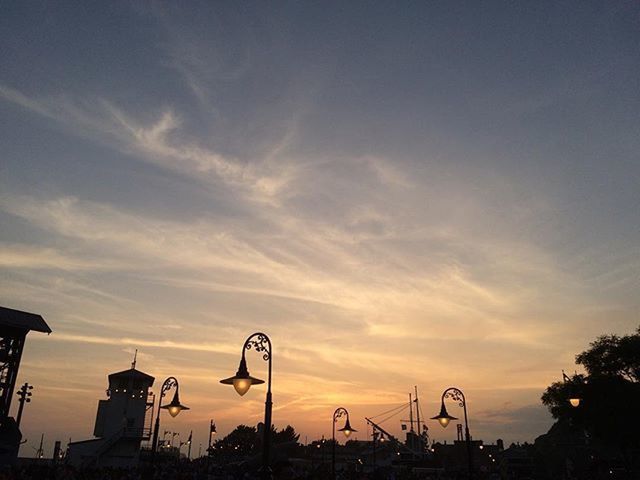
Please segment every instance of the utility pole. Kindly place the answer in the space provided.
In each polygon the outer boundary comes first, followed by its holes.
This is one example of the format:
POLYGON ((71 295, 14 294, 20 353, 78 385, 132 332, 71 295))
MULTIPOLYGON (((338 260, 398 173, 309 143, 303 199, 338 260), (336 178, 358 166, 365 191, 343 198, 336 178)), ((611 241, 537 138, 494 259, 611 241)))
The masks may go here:
POLYGON ((26 403, 30 403, 31 399, 33 386, 25 383, 20 389, 17 393, 19 400, 19 405, 16 422, 19 429, 20 425, 23 413, 24 405, 26 403))

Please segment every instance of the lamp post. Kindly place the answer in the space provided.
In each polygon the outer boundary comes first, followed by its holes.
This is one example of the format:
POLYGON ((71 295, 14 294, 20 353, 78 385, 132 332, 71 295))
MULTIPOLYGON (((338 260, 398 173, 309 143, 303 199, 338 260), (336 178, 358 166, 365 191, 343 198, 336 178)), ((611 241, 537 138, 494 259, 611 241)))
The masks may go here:
POLYGON ((268 362, 268 371, 267 390, 265 404, 264 427, 264 431, 262 451, 262 477, 265 479, 271 479, 270 458, 271 428, 272 422, 272 395, 271 390, 272 368, 272 346, 271 341, 267 335, 261 332, 257 332, 249 336, 245 342, 242 349, 241 358, 238 370, 234 376, 221 380, 220 383, 229 385, 233 385, 237 393, 242 396, 248 391, 251 385, 255 385, 265 383, 263 380, 250 376, 247 368, 245 356, 246 351, 253 349, 257 352, 262 353, 263 360, 268 362))
POLYGON ((358 430, 353 429, 350 424, 348 411, 344 407, 339 407, 334 411, 332 421, 332 477, 334 480, 336 476, 335 472, 336 454, 336 441, 335 436, 336 428, 335 428, 338 418, 341 418, 342 416, 346 416, 345 426, 337 431, 342 431, 346 438, 348 438, 352 432, 356 432, 358 430))
POLYGON ((160 424, 160 409, 166 409, 172 417, 176 417, 182 410, 189 410, 189 408, 181 404, 179 398, 179 385, 178 380, 174 377, 168 377, 162 385, 158 401, 158 409, 156 417, 153 437, 152 446, 152 464, 155 460, 158 446, 158 439, 160 424), (162 406, 162 400, 169 390, 175 386, 175 391, 173 399, 169 404, 162 406))
POLYGON ((464 394, 461 390, 455 387, 449 387, 443 392, 441 400, 441 409, 439 414, 431 419, 438 420, 443 428, 447 427, 451 420, 457 420, 457 418, 450 415, 448 413, 445 406, 445 398, 450 398, 456 402, 458 402, 458 405, 463 408, 464 412, 465 430, 465 438, 467 449, 468 471, 469 478, 472 479, 474 475, 473 468, 472 443, 469 431, 466 401, 464 394))

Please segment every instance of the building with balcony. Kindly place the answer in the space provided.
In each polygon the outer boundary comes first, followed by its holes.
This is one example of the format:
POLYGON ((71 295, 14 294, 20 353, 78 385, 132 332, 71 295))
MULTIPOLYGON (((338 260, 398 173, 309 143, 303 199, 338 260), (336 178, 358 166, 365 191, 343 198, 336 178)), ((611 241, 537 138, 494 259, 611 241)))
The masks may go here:
POLYGON ((107 399, 99 400, 94 430, 94 439, 69 443, 68 461, 73 465, 81 467, 95 466, 128 467, 138 465, 141 443, 151 438, 154 398, 150 390, 155 378, 134 368, 135 361, 131 369, 108 375, 109 385, 107 392, 107 399))

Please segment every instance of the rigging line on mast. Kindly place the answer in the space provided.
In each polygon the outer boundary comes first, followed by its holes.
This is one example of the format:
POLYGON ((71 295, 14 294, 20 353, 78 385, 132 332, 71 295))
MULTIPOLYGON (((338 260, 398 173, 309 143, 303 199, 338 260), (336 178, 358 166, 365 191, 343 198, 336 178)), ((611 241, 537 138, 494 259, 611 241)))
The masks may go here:
POLYGON ((422 409, 420 405, 419 405, 421 416, 422 414, 423 422, 426 422, 426 418, 428 417, 425 417, 422 411, 422 409))
POLYGON ((382 423, 392 418, 397 415, 401 414, 407 407, 407 405, 404 405, 402 409, 390 415, 382 420, 381 420, 377 423, 382 423))
POLYGON ((393 411, 406 408, 406 403, 404 403, 391 409, 376 415, 369 417, 369 418, 373 419, 387 414, 393 412, 393 411))

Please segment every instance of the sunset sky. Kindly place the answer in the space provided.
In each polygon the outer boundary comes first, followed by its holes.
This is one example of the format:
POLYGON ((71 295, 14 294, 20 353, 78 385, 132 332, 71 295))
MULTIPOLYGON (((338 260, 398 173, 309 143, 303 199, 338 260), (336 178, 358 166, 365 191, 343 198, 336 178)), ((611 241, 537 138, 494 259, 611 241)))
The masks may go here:
MULTIPOLYGON (((105 398, 106 374, 128 368, 137 347, 139 369, 156 377, 157 385, 170 374, 180 379, 182 401, 192 408, 175 419, 163 415, 163 429, 194 433, 195 447, 206 441, 209 418, 215 419, 221 436, 240 423, 255 425, 263 416, 264 386, 255 386, 242 398, 218 381, 235 373, 244 339, 255 330, 268 333, 274 344, 274 423, 279 429, 290 423, 309 440, 331 435, 331 415, 336 406, 348 407, 360 440, 368 434, 364 418, 403 402, 415 384, 420 390, 424 416, 436 415, 442 389, 455 384, 467 393, 472 437, 490 442, 532 441, 553 423, 539 399, 546 386, 575 368, 573 359, 600 333, 629 333, 640 324, 640 5, 636 2, 298 2, 169 3, 137 2, 3 2, 0 11, 0 305, 42 314, 55 333, 29 335, 18 381, 36 385, 23 422, 29 456, 43 431, 48 453, 54 440, 91 438, 98 399, 105 398)), ((253 351, 246 356, 251 374, 265 378, 267 365, 253 351)), ((431 438, 451 441, 456 427, 443 430, 429 419, 431 438)), ((383 425, 400 436, 400 422, 396 419, 383 425)))

